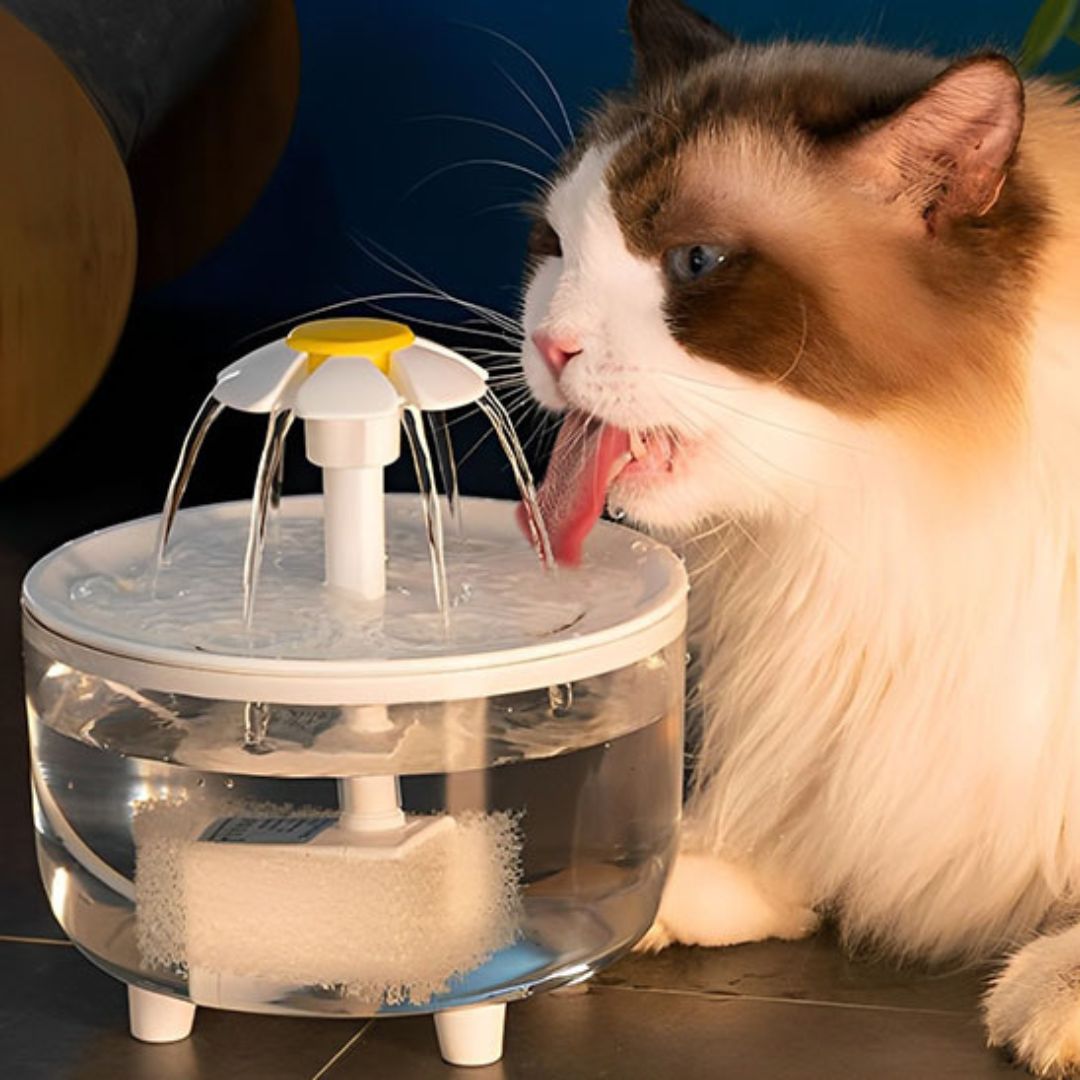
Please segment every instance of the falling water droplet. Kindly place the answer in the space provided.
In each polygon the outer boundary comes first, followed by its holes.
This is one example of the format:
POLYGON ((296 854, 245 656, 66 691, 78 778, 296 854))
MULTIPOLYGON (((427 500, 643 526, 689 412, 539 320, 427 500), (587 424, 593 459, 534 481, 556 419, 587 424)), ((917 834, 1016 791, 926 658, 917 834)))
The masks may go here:
POLYGON ((573 709, 573 684, 567 683, 554 685, 548 688, 549 707, 556 717, 566 717, 573 709))
POLYGON ((611 519, 616 522, 621 522, 627 517, 627 513, 626 509, 620 506, 613 506, 608 509, 608 514, 611 519))
POLYGON ((232 790, 235 786, 235 780, 230 777, 226 777, 223 781, 225 788, 232 790))

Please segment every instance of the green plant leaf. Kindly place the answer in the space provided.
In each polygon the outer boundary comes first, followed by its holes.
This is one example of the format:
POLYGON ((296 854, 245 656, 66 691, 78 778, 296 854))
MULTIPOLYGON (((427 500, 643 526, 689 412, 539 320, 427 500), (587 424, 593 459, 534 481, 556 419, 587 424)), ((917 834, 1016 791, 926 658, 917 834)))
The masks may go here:
POLYGON ((1030 72, 1044 60, 1064 36, 1073 29, 1073 25, 1077 18, 1080 0, 1043 0, 1025 34, 1020 50, 1020 66, 1026 72, 1030 72))

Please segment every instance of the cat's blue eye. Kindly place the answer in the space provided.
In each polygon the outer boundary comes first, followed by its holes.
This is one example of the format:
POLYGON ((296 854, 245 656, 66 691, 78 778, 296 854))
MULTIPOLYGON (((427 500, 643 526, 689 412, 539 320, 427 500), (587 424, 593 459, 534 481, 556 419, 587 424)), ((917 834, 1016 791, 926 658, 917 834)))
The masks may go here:
POLYGON ((697 281, 713 273, 727 261, 728 250, 718 245, 696 244, 672 248, 664 254, 664 266, 669 279, 681 284, 697 281))

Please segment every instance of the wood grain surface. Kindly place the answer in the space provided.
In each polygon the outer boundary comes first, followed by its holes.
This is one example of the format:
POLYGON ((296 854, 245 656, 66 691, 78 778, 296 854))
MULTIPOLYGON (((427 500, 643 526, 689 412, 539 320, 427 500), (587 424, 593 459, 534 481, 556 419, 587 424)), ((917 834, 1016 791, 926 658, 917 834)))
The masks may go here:
POLYGON ((0 478, 32 458, 60 432, 88 398, 108 364, 126 317, 136 269, 136 231, 134 206, 126 171, 108 128, 80 86, 49 48, 12 16, 0 10, 0 130, 4 137, 4 161, 0 173, 0 478))

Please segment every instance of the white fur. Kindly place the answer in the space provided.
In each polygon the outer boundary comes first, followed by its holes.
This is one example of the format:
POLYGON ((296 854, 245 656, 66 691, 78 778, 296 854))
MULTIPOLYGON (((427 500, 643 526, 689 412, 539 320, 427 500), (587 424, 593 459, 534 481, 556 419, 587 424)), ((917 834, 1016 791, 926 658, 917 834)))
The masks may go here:
POLYGON ((707 853, 685 852, 675 862, 655 923, 636 947, 641 951, 657 951, 677 941, 686 944, 716 947, 771 938, 794 940, 807 936, 817 928, 819 920, 814 910, 799 902, 786 899, 763 883, 749 870, 707 853), (717 897, 723 897, 723 904, 717 904, 717 897))
MULTIPOLYGON (((701 750, 688 815, 698 839, 695 851, 676 868, 651 945, 673 940, 724 943, 794 928, 808 908, 836 910, 846 932, 906 957, 980 957, 1030 938, 1080 883, 1080 366, 1073 359, 1080 329, 1080 305, 1043 303, 1035 327, 1026 424, 1007 448, 966 484, 945 473, 928 442, 919 448, 892 428, 852 420, 684 353, 662 324, 659 270, 626 250, 603 185, 604 153, 593 149, 552 195, 551 216, 565 253, 539 270, 527 300, 526 331, 542 326, 576 334, 584 347, 556 384, 530 346, 522 357, 533 392, 550 407, 571 404, 621 425, 669 425, 696 441, 668 486, 617 485, 611 495, 642 523, 681 537, 698 570, 693 596, 696 635, 703 654, 701 750)), ((1049 1075, 1077 1060, 1080 1026, 1080 930, 1041 940, 1015 957, 989 1002, 989 1029, 1049 1075), (1054 991, 1044 1016, 1038 1001, 1046 987, 1054 991)))
POLYGON ((991 1045, 1009 1046, 1021 1061, 1039 1075, 1057 1077, 1074 1076, 1080 1065, 1080 925, 1066 931, 1038 938, 1013 956, 988 997, 986 1004, 986 1021, 991 1045))

